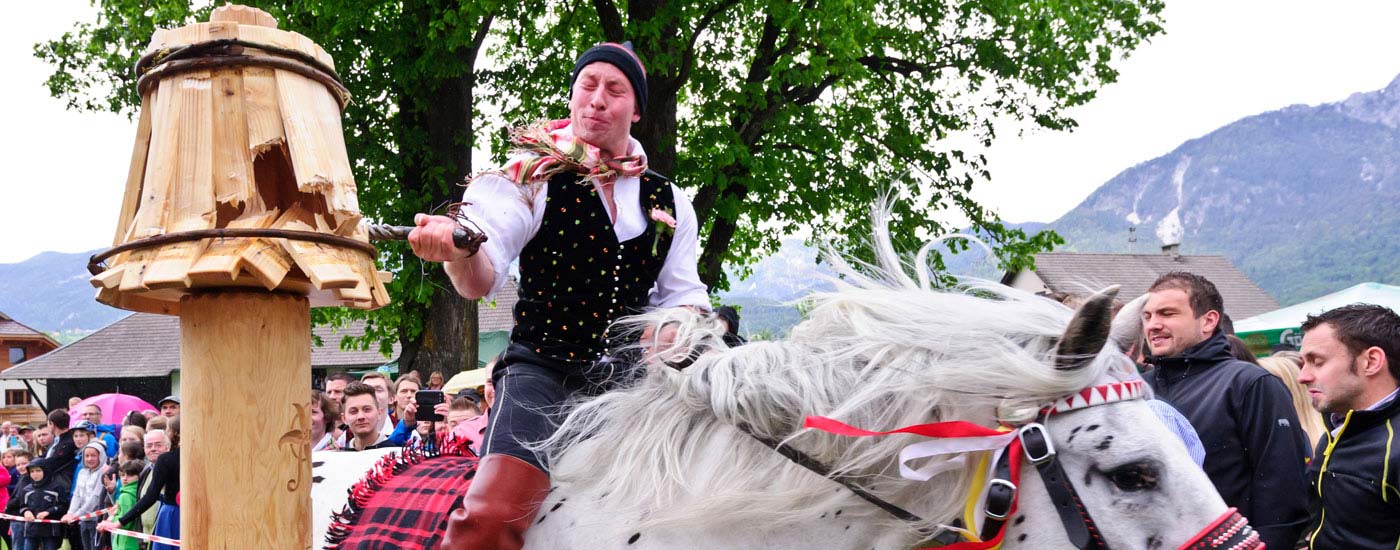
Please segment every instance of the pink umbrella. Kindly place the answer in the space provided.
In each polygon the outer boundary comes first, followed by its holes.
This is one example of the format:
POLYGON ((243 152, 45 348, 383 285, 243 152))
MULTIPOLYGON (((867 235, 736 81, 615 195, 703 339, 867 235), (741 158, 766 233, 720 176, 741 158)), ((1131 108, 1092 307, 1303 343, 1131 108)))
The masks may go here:
POLYGON ((70 411, 70 417, 74 422, 82 420, 82 413, 87 405, 97 405, 102 411, 102 424, 120 424, 126 415, 131 411, 156 410, 156 407, 137 397, 129 395, 116 393, 108 393, 86 398, 70 411))

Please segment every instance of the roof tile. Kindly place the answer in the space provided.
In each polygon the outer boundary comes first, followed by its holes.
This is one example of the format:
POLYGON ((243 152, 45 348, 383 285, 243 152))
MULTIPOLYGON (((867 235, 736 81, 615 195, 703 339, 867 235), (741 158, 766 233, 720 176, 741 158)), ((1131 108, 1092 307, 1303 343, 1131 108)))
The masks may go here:
POLYGON ((1086 294, 1115 284, 1121 286, 1120 297, 1136 297, 1142 295, 1159 276, 1174 271, 1184 271, 1201 275, 1214 283, 1224 299, 1226 313, 1233 319, 1238 320, 1280 308, 1278 303, 1223 256, 1211 255, 1184 255, 1175 257, 1163 254, 1117 254, 1043 253, 1035 255, 1036 273, 1051 291, 1066 294, 1086 294))

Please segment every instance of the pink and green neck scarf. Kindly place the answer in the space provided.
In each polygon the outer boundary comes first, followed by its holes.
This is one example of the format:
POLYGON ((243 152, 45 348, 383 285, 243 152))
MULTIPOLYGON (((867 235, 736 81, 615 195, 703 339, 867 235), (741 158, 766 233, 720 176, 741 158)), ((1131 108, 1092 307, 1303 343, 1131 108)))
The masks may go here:
POLYGON ((538 123, 514 129, 511 134, 512 156, 520 157, 506 164, 501 170, 507 178, 520 185, 525 185, 545 181, 560 173, 574 173, 583 176, 584 180, 595 180, 602 185, 610 185, 621 177, 633 177, 641 175, 647 168, 645 156, 633 155, 603 159, 599 148, 574 136, 568 120, 553 120, 538 123))

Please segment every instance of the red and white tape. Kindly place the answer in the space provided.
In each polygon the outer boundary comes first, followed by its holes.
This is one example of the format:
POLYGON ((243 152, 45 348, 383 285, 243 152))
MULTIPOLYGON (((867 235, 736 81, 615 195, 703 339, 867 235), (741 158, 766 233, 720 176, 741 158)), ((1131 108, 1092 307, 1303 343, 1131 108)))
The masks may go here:
MULTIPOLYGON (((23 517, 0 513, 0 519, 4 519, 13 521, 57 524, 66 523, 60 520, 42 519, 37 519, 29 520, 23 517)), ((77 516, 72 519, 73 522, 81 521, 98 517, 114 512, 117 508, 113 507, 112 508, 95 510, 95 511, 77 516)))
MULTIPOLYGON (((177 547, 181 546, 179 540, 133 531, 118 528, 110 530, 113 534, 150 542, 160 543, 177 547)), ((37 519, 29 520, 23 517, 0 513, 0 519, 23 522, 58 524, 65 523, 61 520, 37 519)), ((111 513, 115 513, 116 507, 101 509, 77 516, 71 520, 75 522, 94 518, 111 513)))
POLYGON ((151 542, 159 543, 177 547, 181 546, 179 540, 138 532, 121 529, 112 529, 110 532, 114 534, 151 542))

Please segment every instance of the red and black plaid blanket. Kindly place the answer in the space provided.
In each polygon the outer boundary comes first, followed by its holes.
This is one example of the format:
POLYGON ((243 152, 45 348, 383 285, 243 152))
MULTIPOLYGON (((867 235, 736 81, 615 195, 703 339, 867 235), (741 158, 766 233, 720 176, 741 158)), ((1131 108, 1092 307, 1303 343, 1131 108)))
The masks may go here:
POLYGON ((440 543, 448 513, 459 506, 475 472, 477 457, 468 449, 466 440, 453 438, 426 449, 418 443, 382 458, 371 470, 369 474, 350 489, 350 497, 344 510, 336 515, 327 533, 327 550, 396 550, 410 548, 436 549, 440 543))

